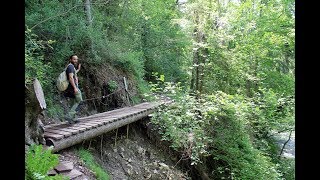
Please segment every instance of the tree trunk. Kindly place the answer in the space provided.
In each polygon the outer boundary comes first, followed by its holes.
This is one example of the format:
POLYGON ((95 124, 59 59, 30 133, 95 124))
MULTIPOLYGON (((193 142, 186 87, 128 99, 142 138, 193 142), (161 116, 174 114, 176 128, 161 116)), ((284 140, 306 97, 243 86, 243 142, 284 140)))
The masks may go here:
MULTIPOLYGON (((199 59, 199 86, 198 88, 199 94, 200 96, 203 92, 205 70, 205 66, 207 57, 208 57, 209 51, 207 47, 201 49, 201 53, 199 59)), ((204 43, 207 43, 206 38, 204 33, 201 33, 200 41, 204 43)))
POLYGON ((25 93, 25 143, 26 145, 37 144, 45 144, 45 141, 43 135, 44 131, 42 122, 39 118, 42 114, 43 116, 43 111, 46 107, 46 105, 43 92, 40 83, 37 79, 34 79, 33 84, 31 85, 26 86, 25 93))
POLYGON ((92 25, 92 21, 91 8, 90 0, 85 0, 85 11, 87 19, 87 22, 90 27, 92 25))
MULTIPOLYGON (((200 49, 199 49, 198 45, 196 45, 194 50, 193 51, 193 64, 192 75, 190 89, 194 94, 198 94, 199 84, 199 53, 200 49)), ((199 30, 197 26, 199 25, 199 17, 196 11, 195 14, 195 24, 196 26, 194 30, 194 40, 197 44, 199 41, 199 30)))
POLYGON ((250 56, 249 67, 250 68, 249 71, 249 75, 252 77, 247 77, 246 84, 247 92, 247 96, 249 97, 253 97, 254 92, 253 91, 255 88, 255 80, 251 78, 254 77, 256 77, 257 72, 256 71, 256 65, 255 63, 257 62, 254 62, 254 59, 251 54, 250 56))
POLYGON ((195 167, 198 172, 199 172, 201 179, 202 180, 210 180, 209 176, 207 172, 207 165, 206 167, 205 163, 200 163, 195 166, 195 167))
POLYGON ((290 65, 289 59, 290 53, 289 46, 286 42, 284 46, 285 47, 284 52, 285 50, 284 54, 284 58, 283 69, 283 73, 285 74, 289 73, 289 69, 290 65))
MULTIPOLYGON (((87 24, 89 28, 92 28, 92 20, 91 7, 90 0, 85 0, 85 11, 87 20, 87 24)), ((93 43, 91 37, 89 37, 89 41, 90 53, 93 53, 93 43)))
POLYGON ((254 56, 253 61, 254 61, 253 64, 253 74, 255 79, 253 83, 254 92, 257 92, 259 88, 258 85, 258 80, 259 82, 258 77, 258 62, 256 58, 254 56))
POLYGON ((251 97, 251 82, 248 78, 246 81, 246 88, 247 92, 246 90, 247 93, 246 93, 248 97, 251 97))

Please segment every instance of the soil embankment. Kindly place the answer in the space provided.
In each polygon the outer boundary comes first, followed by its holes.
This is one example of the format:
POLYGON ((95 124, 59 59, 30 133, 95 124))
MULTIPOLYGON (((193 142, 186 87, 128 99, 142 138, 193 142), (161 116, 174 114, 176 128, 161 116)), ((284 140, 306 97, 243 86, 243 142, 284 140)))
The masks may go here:
MULTIPOLYGON (((80 161, 76 154, 77 149, 81 147, 90 151, 94 156, 97 163, 104 169, 105 169, 113 180, 134 179, 173 179, 177 180, 182 179, 192 179, 187 176, 187 172, 185 172, 179 168, 179 163, 177 164, 179 160, 173 155, 171 155, 161 147, 160 147, 147 137, 145 130, 141 125, 141 122, 131 123, 129 127, 128 139, 126 133, 127 129, 126 126, 118 129, 117 138, 115 141, 116 134, 116 130, 107 133, 103 135, 102 146, 101 145, 101 136, 73 147, 62 151, 59 153, 64 157, 69 157, 69 161, 73 161, 70 157, 74 157, 74 161, 80 161)), ((75 166, 80 166, 79 170, 83 172, 84 176, 88 179, 94 178, 91 172, 83 168, 83 164, 78 162, 74 162, 75 166)))

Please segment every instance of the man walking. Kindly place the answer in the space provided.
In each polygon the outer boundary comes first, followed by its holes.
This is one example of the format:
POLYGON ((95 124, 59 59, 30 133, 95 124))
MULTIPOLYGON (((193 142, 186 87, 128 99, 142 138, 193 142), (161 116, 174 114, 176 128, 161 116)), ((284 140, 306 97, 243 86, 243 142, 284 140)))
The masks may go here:
POLYGON ((82 95, 80 90, 78 86, 78 80, 77 73, 80 69, 81 68, 81 64, 78 65, 78 57, 75 55, 73 55, 69 57, 69 63, 67 67, 66 72, 67 78, 69 82, 68 88, 65 90, 64 95, 66 97, 72 98, 71 99, 71 107, 68 113, 66 114, 65 119, 66 120, 71 124, 76 123, 77 121, 75 117, 76 113, 76 110, 82 100, 82 95), (76 71, 75 67, 77 67, 78 66, 78 69, 76 71))

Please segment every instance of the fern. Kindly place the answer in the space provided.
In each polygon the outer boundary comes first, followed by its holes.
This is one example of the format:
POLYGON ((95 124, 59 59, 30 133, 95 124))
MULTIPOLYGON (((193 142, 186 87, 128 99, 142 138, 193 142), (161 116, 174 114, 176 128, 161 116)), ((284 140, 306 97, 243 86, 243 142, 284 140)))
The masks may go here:
POLYGON ((51 169, 55 167, 59 162, 58 157, 58 155, 54 154, 51 153, 51 149, 45 150, 44 150, 42 145, 31 145, 26 155, 26 170, 25 174, 27 180, 32 179, 60 179, 64 178, 62 176, 58 176, 52 177, 47 176, 47 172, 51 169))

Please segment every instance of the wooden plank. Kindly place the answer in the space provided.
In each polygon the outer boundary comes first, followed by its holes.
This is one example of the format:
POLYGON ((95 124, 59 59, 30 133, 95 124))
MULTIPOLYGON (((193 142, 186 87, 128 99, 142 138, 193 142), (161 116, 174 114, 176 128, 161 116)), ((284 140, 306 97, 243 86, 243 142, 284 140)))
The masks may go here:
POLYGON ((83 121, 80 123, 89 124, 99 124, 99 122, 102 126, 103 125, 103 121, 98 121, 91 120, 87 121, 83 121))
POLYGON ((76 127, 72 127, 64 128, 62 129, 71 130, 77 130, 81 132, 83 132, 87 130, 88 129, 90 128, 81 127, 77 126, 76 127))
POLYGON ((107 122, 114 120, 112 119, 116 119, 117 118, 110 117, 106 117, 104 118, 99 118, 92 120, 89 121, 92 122, 104 122, 109 123, 107 122))
POLYGON ((64 137, 68 137, 72 135, 72 133, 68 132, 61 131, 59 130, 48 129, 44 131, 47 132, 63 135, 64 137))
POLYGON ((135 113, 137 111, 131 111, 129 112, 125 112, 121 114, 113 115, 107 117, 114 118, 124 118, 129 117, 135 113))
POLYGON ((91 121, 88 123, 96 123, 102 126, 108 124, 108 122, 106 121, 101 120, 103 121, 91 121))
POLYGON ((85 121, 81 121, 83 122, 87 122, 99 120, 99 121, 104 120, 109 121, 107 120, 114 119, 116 118, 110 116, 106 116, 104 117, 99 117, 85 121))
POLYGON ((56 128, 62 128, 70 126, 70 125, 72 125, 67 122, 63 122, 61 123, 55 124, 50 126, 49 124, 49 126, 45 126, 45 129, 56 128))
POLYGON ((54 129, 61 128, 65 128, 70 126, 70 124, 58 124, 55 126, 53 126, 45 128, 45 130, 48 129, 54 129))
POLYGON ((87 122, 82 122, 77 124, 81 125, 85 125, 93 127, 98 127, 102 125, 98 123, 89 123, 89 121, 87 122))
POLYGON ((95 128, 95 126, 82 124, 76 123, 78 124, 71 124, 73 125, 69 127, 72 128, 76 128, 77 127, 86 128, 86 130, 89 130, 95 128))
POLYGON ((113 119, 106 120, 104 119, 99 119, 101 120, 97 120, 89 121, 89 123, 98 123, 102 125, 106 125, 107 124, 112 123, 112 121, 113 119))
POLYGON ((76 129, 62 128, 50 128, 51 131, 51 129, 54 130, 58 130, 71 133, 74 135, 75 134, 80 133, 80 129, 76 129))
POLYGON ((89 121, 96 120, 96 118, 117 118, 125 116, 126 117, 131 117, 128 115, 133 114, 138 112, 142 110, 129 108, 123 108, 117 111, 118 112, 109 113, 99 114, 99 116, 93 116, 89 118, 84 118, 78 119, 82 122, 85 121, 89 121))
POLYGON ((77 122, 76 124, 72 124, 69 126, 62 128, 60 129, 83 129, 84 130, 92 128, 89 126, 81 126, 81 127, 77 125, 79 125, 77 122))
POLYGON ((104 122, 93 122, 89 121, 85 123, 88 125, 92 125, 96 127, 99 127, 104 125, 104 122))
POLYGON ((141 113, 143 111, 137 110, 133 110, 127 113, 122 114, 118 116, 112 116, 112 117, 125 119, 131 117, 135 116, 141 113))
POLYGON ((105 112, 92 115, 85 117, 77 118, 80 120, 85 120, 94 118, 98 117, 102 117, 107 115, 116 114, 120 112, 122 112, 126 110, 130 109, 130 107, 125 107, 123 108, 117 109, 110 111, 105 112))
POLYGON ((57 140, 59 140, 63 138, 65 136, 61 135, 47 132, 44 132, 44 138, 51 138, 57 140))
POLYGON ((134 110, 130 108, 131 109, 125 109, 127 110, 120 111, 116 113, 108 114, 104 117, 108 117, 106 116, 110 117, 111 116, 125 114, 132 113, 134 110))
POLYGON ((53 127, 57 127, 61 125, 65 125, 63 124, 52 124, 44 126, 44 129, 47 129, 53 127))
POLYGON ((148 108, 156 106, 158 106, 158 105, 151 103, 140 103, 142 104, 138 104, 134 106, 132 106, 132 108, 136 108, 138 109, 141 108, 139 109, 144 108, 148 108))
POLYGON ((106 125, 111 124, 116 121, 121 120, 120 118, 114 118, 106 120, 102 120, 98 121, 100 120, 89 121, 86 123, 93 124, 100 124, 102 127, 102 125, 106 125))

